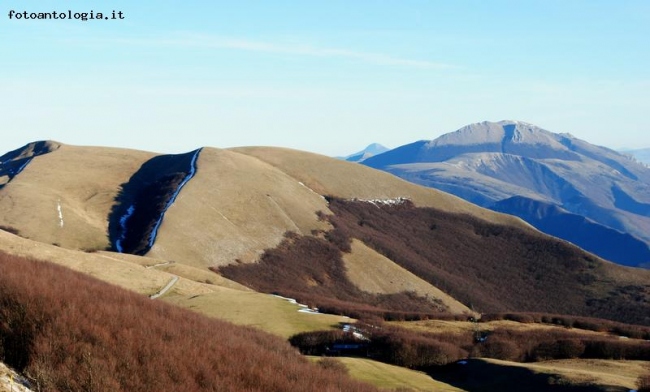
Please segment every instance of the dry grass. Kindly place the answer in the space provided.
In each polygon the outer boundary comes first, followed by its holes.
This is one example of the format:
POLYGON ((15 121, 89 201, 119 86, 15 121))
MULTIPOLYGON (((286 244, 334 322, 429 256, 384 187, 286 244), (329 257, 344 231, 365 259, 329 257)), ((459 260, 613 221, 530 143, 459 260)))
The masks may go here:
MULTIPOLYGON (((298 307, 269 295, 257 293, 238 284, 209 271, 205 272, 181 265, 171 265, 177 270, 169 271, 182 277, 181 272, 187 272, 186 278, 181 278, 172 289, 170 293, 165 295, 162 299, 216 318, 228 320, 241 325, 253 325, 272 333, 285 337, 299 332, 333 328, 340 322, 348 319, 339 316, 306 314, 297 312, 298 307), (204 278, 212 280, 212 284, 196 282, 204 278)), ((173 275, 163 270, 143 267, 160 261, 154 259, 108 252, 87 253, 65 249, 21 238, 6 232, 0 231, 0 248, 9 254, 43 260, 68 267, 95 277, 102 280, 145 295, 153 294, 168 283, 173 275)))
POLYGON ((323 314, 310 314, 299 312, 299 307, 284 300, 270 295, 253 292, 244 292, 220 287, 217 291, 208 294, 184 296, 176 295, 171 295, 164 298, 165 301, 209 316, 232 322, 239 325, 252 326, 282 337, 287 338, 299 332, 338 328, 339 323, 355 321, 346 317, 323 314))
POLYGON ((154 269, 165 272, 199 283, 205 283, 221 287, 225 287, 245 291, 250 291, 252 290, 238 283, 228 279, 208 270, 190 266, 185 264, 172 261, 166 261, 143 256, 139 256, 128 254, 103 251, 97 253, 111 259, 125 261, 145 267, 149 269, 154 269))
POLYGON ((650 366, 650 362, 646 361, 599 360, 587 359, 556 360, 536 363, 520 363, 490 359, 484 361, 491 363, 506 366, 513 366, 528 369, 538 374, 547 374, 550 376, 554 376, 558 383, 568 383, 574 385, 588 385, 615 386, 630 389, 635 389, 638 377, 644 374, 647 374, 647 370, 650 366))
MULTIPOLYGON (((408 369, 364 358, 338 357, 336 359, 345 365, 351 377, 371 384, 382 389, 391 390, 401 388, 407 388, 414 391, 445 391, 454 392, 463 390, 435 380, 423 372, 408 369)), ((313 361, 319 361, 322 357, 308 357, 313 361)))
POLYGON ((169 281, 170 275, 164 272, 153 269, 146 269, 139 265, 112 257, 107 254, 93 253, 88 253, 66 249, 22 238, 0 230, 0 249, 9 254, 13 255, 42 260, 61 265, 92 276, 105 281, 142 294, 152 294, 169 281))
POLYGON ((343 259, 347 271, 347 275, 351 282, 361 290, 376 294, 392 294, 406 291, 415 293, 420 296, 438 300, 448 307, 449 312, 457 314, 472 314, 471 310, 461 303, 429 283, 423 280, 367 246, 362 242, 356 239, 351 242, 351 252, 343 254, 343 259))
POLYGON ((300 181, 318 193, 346 199, 351 198, 368 199, 406 197, 410 198, 418 207, 434 207, 448 212, 467 213, 480 217, 494 223, 511 224, 523 228, 532 229, 529 225, 517 218, 508 215, 496 213, 467 202, 455 196, 408 182, 393 175, 358 164, 335 159, 322 155, 284 148, 266 147, 240 147, 229 150, 256 157, 263 161, 267 162, 300 181))
MULTIPOLYGON (((277 245, 287 230, 308 234, 314 229, 327 229, 327 223, 317 220, 316 211, 327 210, 326 202, 293 178, 270 165, 252 157, 224 150, 204 148, 199 156, 196 178, 190 181, 172 207, 167 212, 154 247, 148 255, 165 260, 174 260, 200 268, 231 263, 237 259, 250 262, 255 260, 264 249, 277 245)), ((62 145, 58 150, 35 158, 0 194, 0 221, 6 226, 17 229, 22 236, 71 249, 100 250, 108 248, 107 219, 121 187, 142 165, 157 154, 142 151, 62 145), (59 199, 65 226, 60 227, 57 206, 59 199)))
POLYGON ((78 147, 62 145, 58 150, 35 158, 0 194, 0 219, 4 225, 17 228, 23 236, 45 243, 57 243, 66 248, 81 249, 105 249, 108 245, 107 227, 108 223, 107 218, 121 184, 128 180, 131 174, 155 154, 141 151, 96 147, 78 147), (64 221, 64 227, 60 226, 57 204, 59 200, 64 221))
POLYGON ((328 209, 325 200, 300 184, 296 179, 257 159, 230 151, 204 147, 198 158, 196 175, 185 187, 172 207, 167 211, 155 244, 148 255, 168 260, 177 260, 189 265, 204 268, 232 263, 237 259, 244 262, 255 261, 264 249, 276 247, 286 231, 308 234, 315 229, 327 229, 327 223, 317 220, 316 211, 328 209))

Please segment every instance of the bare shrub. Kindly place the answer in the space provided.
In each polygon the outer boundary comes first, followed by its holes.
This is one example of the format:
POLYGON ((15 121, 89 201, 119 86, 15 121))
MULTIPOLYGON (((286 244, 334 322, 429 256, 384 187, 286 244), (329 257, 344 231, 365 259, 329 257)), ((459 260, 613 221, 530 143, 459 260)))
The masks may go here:
POLYGON ((251 328, 240 327, 159 302, 56 265, 0 254, 0 359, 28 376, 37 391, 62 391, 137 392, 182 390, 188 392, 214 390, 225 391, 299 391, 330 390, 375 391, 373 387, 351 380, 344 374, 311 364, 284 340, 251 328))
POLYGON ((650 392, 650 374, 648 374, 640 376, 637 382, 637 391, 640 392, 650 392))
POLYGON ((347 367, 339 360, 330 357, 326 357, 317 361, 317 363, 320 367, 337 372, 345 374, 349 372, 347 367))

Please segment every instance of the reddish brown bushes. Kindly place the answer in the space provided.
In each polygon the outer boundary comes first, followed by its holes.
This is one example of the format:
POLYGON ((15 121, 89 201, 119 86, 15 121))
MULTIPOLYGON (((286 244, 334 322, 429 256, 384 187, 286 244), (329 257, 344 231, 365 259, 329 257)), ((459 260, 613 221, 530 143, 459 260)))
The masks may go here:
POLYGON ((480 333, 480 340, 473 332, 455 333, 426 333, 383 324, 373 326, 357 322, 356 327, 367 340, 342 331, 322 331, 299 334, 290 339, 291 344, 299 348, 304 353, 314 355, 343 355, 368 356, 381 361, 401 366, 423 369, 433 366, 445 365, 467 357, 482 358, 492 358, 522 362, 577 358, 606 359, 650 360, 650 343, 642 340, 624 339, 614 336, 600 336, 573 329, 558 328, 547 329, 514 330, 498 328, 493 331, 480 333), (348 345, 348 349, 341 351, 332 349, 343 345, 348 345))
POLYGON ((550 324, 572 328, 601 332, 607 332, 616 335, 636 339, 650 340, 650 327, 646 326, 626 324, 609 320, 588 317, 570 316, 554 314, 534 313, 494 313, 482 315, 479 321, 484 322, 499 320, 508 320, 523 323, 537 323, 550 324))
POLYGON ((471 304, 480 312, 540 312, 597 317, 643 325, 650 325, 650 285, 631 286, 619 284, 613 279, 602 279, 606 274, 605 265, 589 254, 558 240, 514 227, 492 224, 471 216, 444 212, 431 208, 416 208, 408 202, 397 206, 378 206, 365 202, 329 198, 330 208, 334 214, 328 218, 335 228, 350 237, 359 239, 398 264, 466 304, 471 304))
POLYGON ((461 348, 458 340, 450 336, 443 337, 415 332, 399 328, 384 326, 380 328, 361 324, 357 324, 357 331, 361 331, 363 337, 358 337, 349 332, 337 331, 320 331, 297 334, 290 339, 290 343, 301 350, 302 354, 317 355, 348 355, 367 356, 380 361, 400 366, 412 368, 424 368, 430 366, 444 365, 458 360, 467 357, 468 352, 461 348))
POLYGON ((344 390, 371 391, 371 387, 351 381, 337 372, 311 365, 286 343, 280 339, 253 329, 238 327, 155 301, 51 264, 0 255, 0 358, 26 374, 39 391, 168 391, 172 390, 195 391, 231 391, 344 390))
POLYGON ((347 277, 340 249, 349 249, 349 237, 345 236, 338 229, 326 233, 325 238, 305 237, 292 233, 287 233, 285 239, 277 248, 266 250, 258 263, 231 265, 219 268, 218 272, 228 278, 253 288, 258 291, 270 293, 276 292, 299 300, 326 313, 343 314, 356 318, 367 317, 380 317, 387 320, 415 320, 435 317, 445 310, 444 306, 435 304, 427 299, 408 292, 392 294, 375 295, 359 290, 347 277))

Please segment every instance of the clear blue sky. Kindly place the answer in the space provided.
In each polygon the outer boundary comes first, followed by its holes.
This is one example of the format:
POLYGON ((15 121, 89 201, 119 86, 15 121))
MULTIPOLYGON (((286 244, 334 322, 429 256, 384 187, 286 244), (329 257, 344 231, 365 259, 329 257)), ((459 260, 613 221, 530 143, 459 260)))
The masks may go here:
POLYGON ((554 132, 569 132, 592 143, 614 148, 650 146, 650 1, 549 0, 545 1, 367 1, 363 0, 329 1, 74 1, 0 0, 0 152, 5 152, 34 140, 53 139, 67 144, 117 146, 169 153, 188 151, 201 146, 224 147, 251 145, 285 146, 331 155, 346 155, 374 141, 392 147, 450 132, 470 123, 508 119, 526 121, 554 132), (125 20, 29 20, 8 18, 9 10, 20 12, 122 12, 125 20))

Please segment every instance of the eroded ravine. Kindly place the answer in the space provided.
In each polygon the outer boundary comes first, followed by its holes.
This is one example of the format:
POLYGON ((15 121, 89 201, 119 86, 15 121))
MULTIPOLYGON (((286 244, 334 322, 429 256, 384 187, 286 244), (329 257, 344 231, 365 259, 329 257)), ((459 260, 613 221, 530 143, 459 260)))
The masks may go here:
POLYGON ((183 188, 194 176, 196 172, 196 164, 201 148, 188 153, 172 155, 162 155, 155 157, 144 163, 138 171, 124 184, 116 199, 116 202, 109 216, 109 235, 112 247, 116 252, 144 255, 151 249, 155 241, 166 212, 173 204, 183 188))

